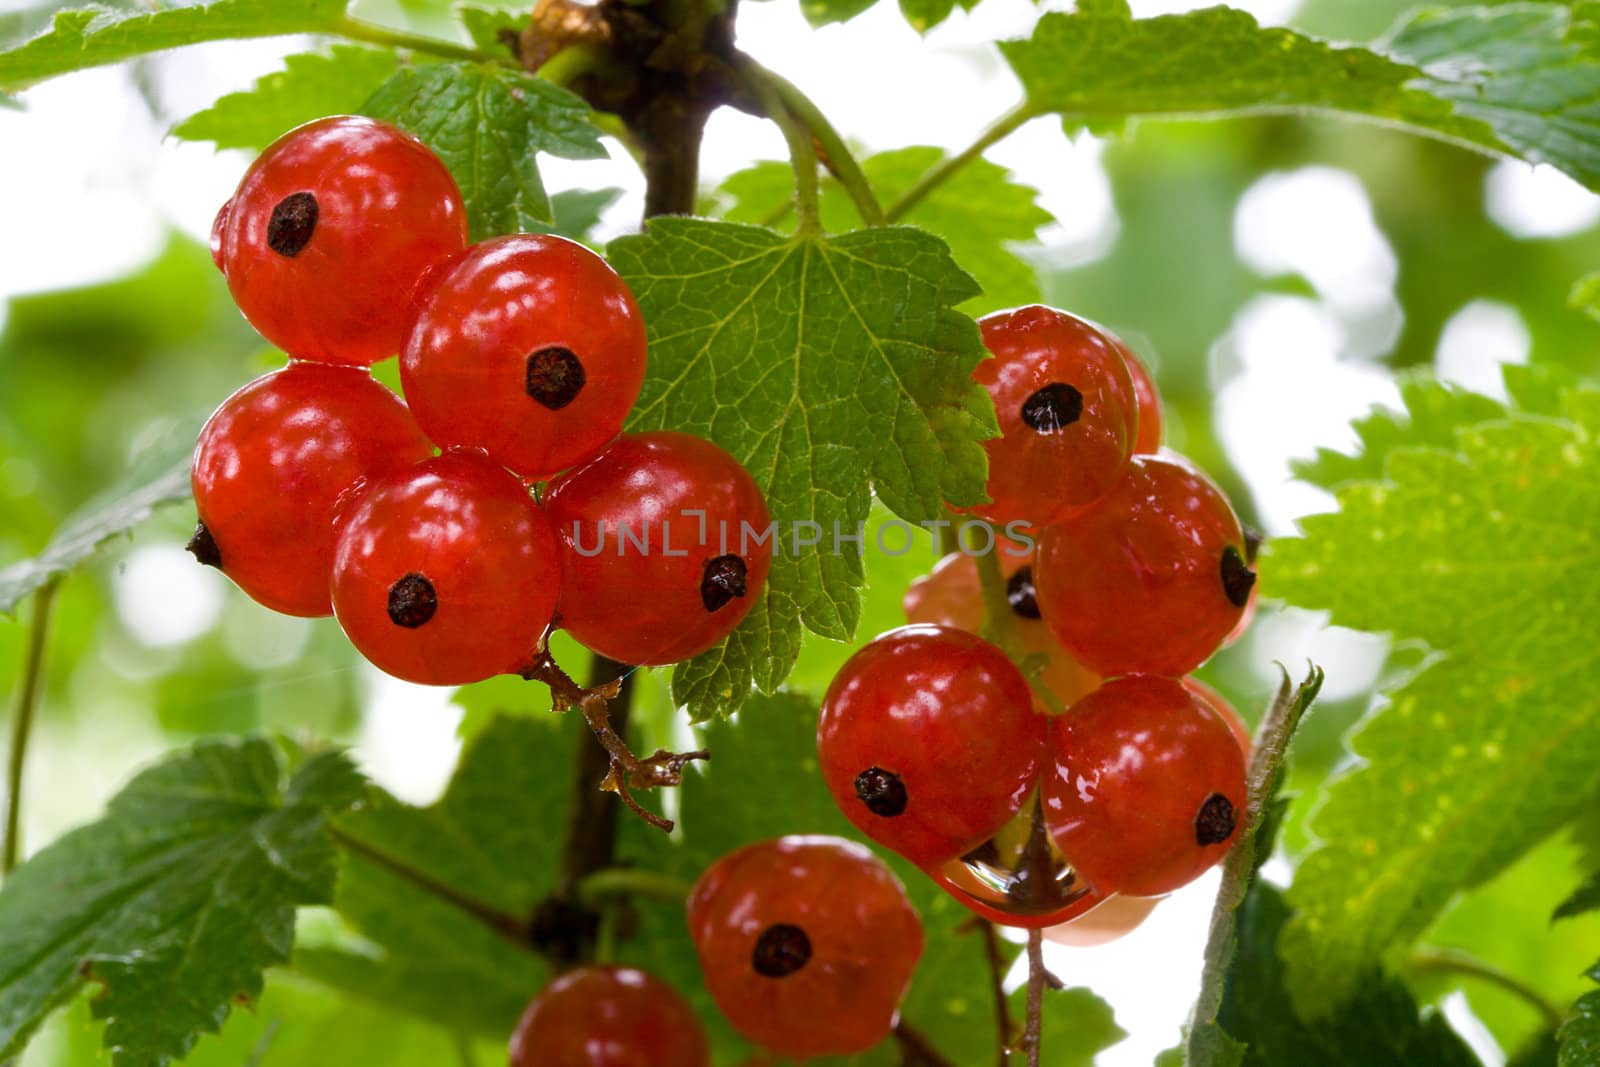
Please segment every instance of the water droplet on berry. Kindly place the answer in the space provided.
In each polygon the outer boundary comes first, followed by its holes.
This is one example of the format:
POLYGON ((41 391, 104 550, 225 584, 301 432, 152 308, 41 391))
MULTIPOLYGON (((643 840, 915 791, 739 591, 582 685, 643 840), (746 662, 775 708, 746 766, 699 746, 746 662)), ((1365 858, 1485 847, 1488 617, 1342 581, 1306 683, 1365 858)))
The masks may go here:
POLYGON ((423 575, 409 572, 390 587, 387 604, 387 611, 390 618, 396 625, 411 629, 417 628, 428 622, 434 615, 437 607, 437 596, 432 583, 423 575))
POLYGON ((267 244, 271 250, 283 256, 292 258, 305 248, 312 238, 319 218, 319 206, 315 195, 309 192, 296 192, 278 202, 272 210, 267 229, 267 244))
POLYGON ((582 362, 574 352, 564 346, 550 346, 532 353, 527 360, 525 379, 525 390, 530 397, 549 410, 560 410, 574 401, 586 384, 586 375, 582 362))
POLYGON ((747 592, 747 565, 739 555, 729 554, 713 558, 705 563, 700 589, 702 601, 707 612, 715 612, 736 598, 743 598, 747 592))
POLYGON ((1031 565, 1021 568, 1012 574, 1007 583, 1007 599, 1014 613, 1020 617, 1037 620, 1041 618, 1036 596, 1031 565))
POLYGON ((1256 575, 1249 567, 1240 551, 1232 545, 1228 545, 1224 550, 1221 558, 1220 573, 1223 588, 1229 601, 1237 607, 1243 608, 1248 602, 1251 590, 1256 580, 1256 575))
POLYGON ((771 978, 783 978, 803 968, 810 959, 812 952, 810 939, 802 928, 788 924, 775 924, 766 928, 758 938, 752 953, 752 966, 759 975, 771 978))
POLYGON ((1058 913, 1089 896, 1092 888, 1080 877, 1044 828, 1043 820, 1033 818, 1034 805, 1029 804, 989 841, 941 867, 939 873, 950 883, 946 888, 963 893, 982 906, 1025 919, 1058 913))
POLYGON ((1022 422, 1039 433, 1056 433, 1080 419, 1083 408, 1083 397, 1081 391, 1069 384, 1056 382, 1046 386, 1031 394, 1024 402, 1021 408, 1022 422))

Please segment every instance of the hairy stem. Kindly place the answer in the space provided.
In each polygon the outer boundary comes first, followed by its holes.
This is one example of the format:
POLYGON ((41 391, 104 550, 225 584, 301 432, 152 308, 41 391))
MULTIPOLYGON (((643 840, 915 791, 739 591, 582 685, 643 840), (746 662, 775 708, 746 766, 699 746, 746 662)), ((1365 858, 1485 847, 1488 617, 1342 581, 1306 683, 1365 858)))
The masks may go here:
POLYGON ((1025 101, 1005 114, 980 135, 972 144, 957 154, 946 159, 926 174, 885 211, 887 222, 893 222, 902 218, 933 191, 990 148, 1037 115, 1025 101))
POLYGON ((494 54, 434 37, 410 33, 371 23, 347 15, 341 17, 328 32, 348 39, 381 46, 403 49, 449 59, 479 62, 492 62, 513 65, 513 58, 510 53, 494 54))
POLYGON ((751 69, 771 86, 788 112, 805 127, 819 148, 822 161, 851 198, 863 222, 869 226, 884 226, 888 220, 859 163, 836 129, 815 104, 797 86, 766 68, 751 62, 751 69))
POLYGON ((60 579, 56 577, 40 587, 33 595, 33 608, 19 686, 13 712, 13 726, 6 789, 6 816, 3 844, 0 848, 0 875, 9 874, 16 866, 21 849, 20 835, 23 781, 29 742, 38 704, 41 696, 46 658, 48 630, 54 601, 60 579))
POLYGON ((1041 1059, 1042 1017, 1043 995, 1046 985, 1050 983, 1050 976, 1044 965, 1042 948, 1043 944, 1043 931, 1035 928, 1028 931, 1027 948, 1029 971, 1027 990, 1027 1018, 1022 1046, 1026 1054, 1028 1067, 1040 1067, 1041 1059))
POLYGON ((1408 964, 1410 970, 1419 974, 1446 974, 1472 978, 1496 987, 1521 1000, 1540 1015, 1549 1029, 1559 1028, 1565 1019, 1562 1010, 1529 984, 1472 956, 1458 950, 1419 948, 1412 955, 1408 964))
POLYGON ((751 60, 744 68, 749 86, 755 92, 768 116, 781 130, 787 143, 796 180, 795 210, 798 218, 800 233, 815 233, 821 231, 817 167, 818 158, 810 132, 799 117, 793 112, 776 85, 775 78, 751 60))

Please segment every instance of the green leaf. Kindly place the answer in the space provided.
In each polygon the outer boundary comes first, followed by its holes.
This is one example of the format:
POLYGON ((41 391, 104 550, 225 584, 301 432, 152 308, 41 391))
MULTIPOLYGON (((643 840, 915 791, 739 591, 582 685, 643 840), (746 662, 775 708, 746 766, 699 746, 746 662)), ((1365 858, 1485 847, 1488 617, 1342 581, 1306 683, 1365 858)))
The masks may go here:
POLYGON ((534 223, 529 229, 533 232, 549 232, 587 243, 592 243, 592 231, 598 226, 604 212, 621 197, 624 191, 616 186, 592 190, 582 189, 566 190, 551 196, 553 221, 549 224, 534 223))
POLYGON ((447 165, 459 185, 467 205, 472 239, 525 231, 536 223, 550 223, 554 216, 536 161, 536 153, 546 152, 568 159, 603 158, 606 154, 584 101, 551 83, 503 66, 466 63, 441 63, 399 70, 363 105, 362 112, 397 124, 425 141, 447 165))
POLYGON ((569 776, 574 744, 590 744, 579 717, 497 718, 471 740, 444 796, 425 809, 406 805, 375 788, 362 806, 339 819, 335 834, 349 857, 334 906, 361 936, 354 945, 331 944, 296 951, 295 968, 324 982, 457 1029, 503 1039, 549 972, 527 941, 514 945, 515 934, 495 931, 480 915, 497 915, 524 922, 555 885, 570 789, 569 776))
POLYGON ((1576 890, 1559 907, 1552 916, 1552 921, 1570 918, 1590 912, 1600 910, 1600 873, 1597 873, 1576 890))
POLYGON ((172 133, 181 139, 213 142, 219 149, 236 148, 260 150, 290 129, 323 116, 354 113, 397 68, 398 60, 392 51, 353 45, 334 45, 326 51, 287 56, 284 69, 261 77, 250 90, 224 95, 211 106, 176 125, 172 133))
POLYGON ((492 53, 508 51, 508 45, 502 34, 508 31, 515 36, 526 26, 529 20, 526 11, 516 11, 468 6, 461 6, 456 9, 456 16, 475 45, 484 52, 492 53))
POLYGON ((186 455, 181 461, 172 465, 153 478, 139 482, 132 488, 114 491, 91 503, 76 517, 66 523, 37 557, 14 564, 0 571, 0 614, 12 614, 22 600, 50 580, 69 572, 90 557, 107 542, 147 520, 157 508, 191 499, 190 480, 190 458, 186 455))
POLYGON ((801 0, 801 12, 812 26, 818 27, 832 23, 848 21, 872 7, 876 0, 801 0))
POLYGON ((286 782, 279 756, 269 742, 257 739, 234 743, 204 743, 140 774, 111 801, 105 817, 62 838, 15 871, 0 893, 0 1056, 14 1055, 48 1012, 64 1003, 87 982, 98 986, 93 1013, 106 1021, 105 1043, 118 1067, 157 1067, 184 1057, 201 1033, 216 1031, 237 1002, 251 1002, 262 990, 262 970, 289 959, 297 906, 329 902, 333 894, 338 855, 327 838, 325 818, 360 796, 361 779, 343 755, 325 754, 304 762, 286 782))
MULTIPOLYGON (((1600 990, 1581 997, 1574 1006, 1572 1013, 1559 1032, 1560 1046, 1559 1067, 1593 1067, 1600 1062, 1600 990)), ((1600 967, 1596 967, 1595 978, 1600 982, 1600 967)))
POLYGON ((872 491, 908 522, 935 521, 943 517, 944 501, 966 505, 982 500, 987 467, 980 441, 995 433, 992 405, 969 375, 984 351, 974 322, 949 308, 975 294, 974 282, 953 261, 943 241, 907 227, 882 228, 826 238, 806 234, 789 238, 755 227, 682 218, 652 220, 646 234, 612 242, 610 257, 639 300, 650 335, 652 361, 630 425, 636 429, 667 428, 692 432, 717 442, 743 462, 763 488, 779 539, 766 592, 745 624, 722 646, 678 668, 673 693, 698 718, 737 707, 755 682, 770 691, 786 676, 798 651, 800 625, 838 641, 852 637, 860 611, 861 546, 835 538, 855 535, 867 518, 872 491))
POLYGON ((118 62, 148 53, 208 41, 327 31, 336 26, 343 16, 347 0, 217 0, 211 3, 194 3, 164 7, 158 10, 91 8, 58 12, 49 31, 11 50, 0 53, 0 90, 15 91, 67 72, 118 62))
MULTIPOLYGON (((977 280, 984 293, 961 304, 963 310, 975 314, 1041 300, 1037 271, 1013 250, 1014 245, 1036 240, 1038 229, 1052 221, 1049 213, 1035 203, 1039 191, 1015 181, 1009 170, 978 158, 908 211, 904 220, 944 237, 956 262, 977 280)), ((786 163, 764 162, 728 177, 720 190, 734 202, 726 217, 733 221, 760 222, 793 198, 793 171, 786 163)), ((862 162, 863 170, 879 199, 892 204, 946 157, 941 148, 909 147, 873 155, 862 162)), ((822 186, 821 214, 825 229, 844 232, 862 225, 852 201, 836 180, 828 179, 822 186)))
MULTIPOLYGON (((1089 989, 1078 987, 1058 991, 1046 988, 1042 1004, 1041 1056, 1052 1067, 1092 1067, 1097 1054, 1121 1041, 1127 1034, 1115 1021, 1111 1008, 1089 989)), ((1023 985, 1010 997, 1012 1018, 1020 1020, 1026 1018, 1027 989, 1023 985)))
POLYGON ((1568 419, 1512 418, 1461 428, 1454 450, 1403 447, 1389 453, 1383 483, 1354 483, 1339 491, 1340 512, 1306 518, 1303 538, 1274 540, 1265 563, 1275 593, 1298 605, 1330 611, 1334 623, 1424 643, 1434 653, 1360 728, 1350 744, 1360 763, 1330 786, 1311 827, 1322 841, 1301 865, 1289 896, 1298 913, 1284 935, 1294 999, 1309 1015, 1325 1011, 1356 994, 1363 973, 1385 953, 1415 937, 1458 890, 1487 880, 1579 811, 1600 785, 1600 654, 1581 620, 1600 597, 1600 546, 1592 519, 1600 510, 1600 484, 1591 474, 1600 460, 1600 393, 1568 392, 1568 419))
POLYGON ((1569 307, 1582 312, 1591 318, 1600 321, 1600 272, 1593 272, 1575 282, 1569 294, 1569 307))

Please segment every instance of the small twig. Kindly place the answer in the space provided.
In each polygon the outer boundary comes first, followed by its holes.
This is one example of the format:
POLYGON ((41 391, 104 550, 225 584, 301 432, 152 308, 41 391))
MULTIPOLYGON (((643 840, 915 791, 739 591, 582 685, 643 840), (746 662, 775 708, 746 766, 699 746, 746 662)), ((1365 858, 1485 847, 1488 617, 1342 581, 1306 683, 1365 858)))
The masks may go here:
POLYGON ((349 39, 386 47, 398 48, 448 59, 479 62, 510 63, 511 55, 493 54, 438 38, 414 34, 367 22, 347 15, 340 18, 327 32, 349 39))
POLYGON ((1028 931, 1027 950, 1029 973, 1027 989, 1027 1020, 1022 1046, 1026 1054, 1028 1067, 1040 1067, 1043 997, 1046 986, 1057 984, 1044 966, 1042 949, 1043 943, 1042 929, 1034 928, 1028 931))
POLYGON ((601 898, 618 895, 648 896, 659 899, 680 901, 687 898, 692 888, 687 882, 658 872, 622 867, 597 871, 583 878, 576 891, 580 901, 591 904, 601 898))
POLYGON ((1025 102, 1005 114, 980 135, 973 143, 959 153, 944 160, 925 175, 885 211, 886 220, 892 223, 903 217, 935 189, 983 154, 986 150, 1005 138, 1036 116, 1031 106, 1025 102))
POLYGON ((1559 1028, 1566 1018, 1562 1010, 1529 984, 1474 957, 1457 950, 1418 948, 1409 961, 1409 969, 1417 973, 1449 974, 1473 978, 1494 986, 1519 999, 1539 1013, 1549 1029, 1559 1028))
POLYGON ((954 1067, 951 1061, 942 1055, 932 1044, 927 1037, 901 1020, 897 1022, 893 1032, 901 1051, 902 1067, 954 1067))
POLYGON ((7 781, 6 812, 3 847, 0 851, 0 875, 9 874, 16 865, 20 852, 22 794, 25 765, 32 728, 43 685, 49 624, 55 596, 60 580, 56 577, 38 588, 33 597, 33 606, 20 683, 15 702, 7 781))
POLYGON ((1000 941, 993 923, 976 917, 971 924, 980 934, 983 939, 992 995, 995 1008, 998 1037, 998 1067, 1009 1067, 1011 1060, 1010 1054, 1014 1033, 1004 982, 1007 965, 1000 948, 1000 941))
POLYGON ((632 790, 676 786, 681 783, 683 769, 690 761, 710 759, 710 751, 700 750, 679 754, 658 749, 652 756, 642 758, 633 753, 609 720, 608 703, 620 690, 621 681, 613 681, 591 688, 580 687, 555 662, 545 649, 520 672, 523 678, 543 682, 550 688, 557 713, 577 709, 610 757, 610 769, 600 785, 600 789, 616 794, 639 818, 668 833, 674 828, 673 822, 642 807, 633 796, 632 790))

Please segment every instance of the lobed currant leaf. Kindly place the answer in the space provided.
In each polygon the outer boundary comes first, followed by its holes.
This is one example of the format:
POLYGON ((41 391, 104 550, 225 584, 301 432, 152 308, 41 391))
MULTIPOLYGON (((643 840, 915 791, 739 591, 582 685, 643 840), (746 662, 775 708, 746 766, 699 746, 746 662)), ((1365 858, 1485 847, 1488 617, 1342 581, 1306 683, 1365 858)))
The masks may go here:
POLYGON ((17 91, 57 75, 116 62, 167 49, 209 41, 277 36, 333 30, 343 16, 348 0, 219 0, 168 6, 152 11, 137 6, 125 10, 94 7, 57 12, 49 30, 0 54, 0 90, 17 91))
MULTIPOLYGON (((1076 987, 1062 990, 1046 989, 1042 1001, 1041 1047, 1052 1067, 1092 1067, 1098 1054, 1129 1036, 1116 1022, 1111 1007, 1087 988, 1076 987)), ((1026 1019, 1027 990, 1025 985, 1012 992, 1010 999, 1011 1018, 1018 1021, 1026 1019)))
POLYGON ((188 117, 174 128, 172 134, 184 140, 213 142, 218 149, 239 148, 260 150, 291 129, 321 117, 355 112, 398 67, 398 59, 393 51, 354 45, 333 45, 325 51, 286 56, 283 69, 261 77, 250 89, 222 96, 208 108, 188 117))
POLYGON ((263 969, 289 960, 296 907, 332 900, 338 856, 327 836, 326 820, 360 796, 361 777, 341 754, 325 754, 305 760, 289 775, 271 742, 253 740, 199 745, 139 774, 113 799, 101 820, 68 834, 17 869, 0 892, 0 1058, 15 1053, 44 1017, 87 983, 98 987, 92 1014, 107 1022, 104 1039, 116 1067, 157 1067, 183 1058, 202 1033, 217 1031, 235 1004, 251 1002, 261 994, 263 969))
POLYGON ((1576 814, 1600 785, 1600 660, 1581 620, 1600 595, 1595 578, 1600 546, 1591 519, 1600 507, 1600 483, 1585 475, 1600 458, 1600 392, 1567 391, 1565 420, 1519 416, 1459 428, 1454 449, 1400 448, 1388 453, 1385 482, 1356 482, 1339 491, 1340 512, 1303 520, 1304 537, 1271 542, 1265 566, 1274 592, 1301 606, 1329 610, 1335 623, 1424 643, 1433 655, 1368 717, 1350 743, 1361 764, 1331 783, 1311 826, 1321 842, 1300 866, 1288 900, 1298 912, 1285 930, 1284 955, 1294 1000, 1307 1015, 1324 1014, 1356 994, 1366 970, 1391 948, 1418 935, 1460 888, 1480 884, 1576 814))
POLYGON ((1595 911, 1600 911, 1600 873, 1590 878, 1567 898, 1552 915, 1552 921, 1573 917, 1595 911))
MULTIPOLYGON (((1594 991, 1577 1000, 1570 1015, 1558 1033, 1560 1046, 1559 1067, 1590 1067, 1600 1060, 1600 991, 1594 991)), ((1600 964, 1591 971, 1591 977, 1600 982, 1600 964)))
POLYGON ((397 124, 425 141, 451 170, 467 204, 472 239, 528 231, 539 223, 551 223, 554 215, 535 158, 539 151, 570 159, 604 158, 606 154, 584 101, 550 82, 501 66, 466 63, 440 63, 402 69, 375 91, 362 107, 362 113, 397 124))
POLYGON ((995 433, 992 407, 969 373, 984 353, 975 323, 949 308, 975 294, 976 288, 937 237, 903 226, 831 237, 786 237, 757 227, 682 218, 652 220, 646 234, 612 242, 609 256, 637 297, 650 333, 650 367, 629 428, 682 430, 710 438, 741 460, 762 488, 779 537, 764 601, 726 644, 681 668, 676 694, 698 719, 739 706, 753 681, 770 690, 786 675, 798 650, 800 626, 841 641, 852 637, 860 611, 861 548, 835 535, 854 536, 867 517, 873 492, 908 522, 938 521, 945 500, 960 504, 982 500, 986 466, 980 441, 995 433))
POLYGON ((507 43, 501 34, 506 33, 517 34, 526 27, 528 20, 525 12, 464 5, 454 8, 456 17, 479 50, 491 53, 507 51, 507 43))
MULTIPOLYGON (((980 158, 967 165, 908 211, 904 220, 943 236, 958 264, 975 278, 984 291, 959 305, 972 314, 1039 301, 1042 296, 1036 269, 1013 250, 1016 244, 1033 241, 1052 216, 1037 204, 1038 190, 1017 181, 1007 169, 980 158)), ((718 191, 733 202, 722 215, 730 221, 759 222, 793 199, 794 171, 787 163, 763 162, 729 176, 718 191)), ((885 203, 892 203, 946 157, 943 149, 916 145, 876 154, 863 160, 862 169, 878 197, 885 203)), ((842 232, 862 225, 851 199, 838 182, 830 178, 822 183, 820 209, 825 229, 842 232)), ((784 225, 792 226, 792 214, 784 225)))

